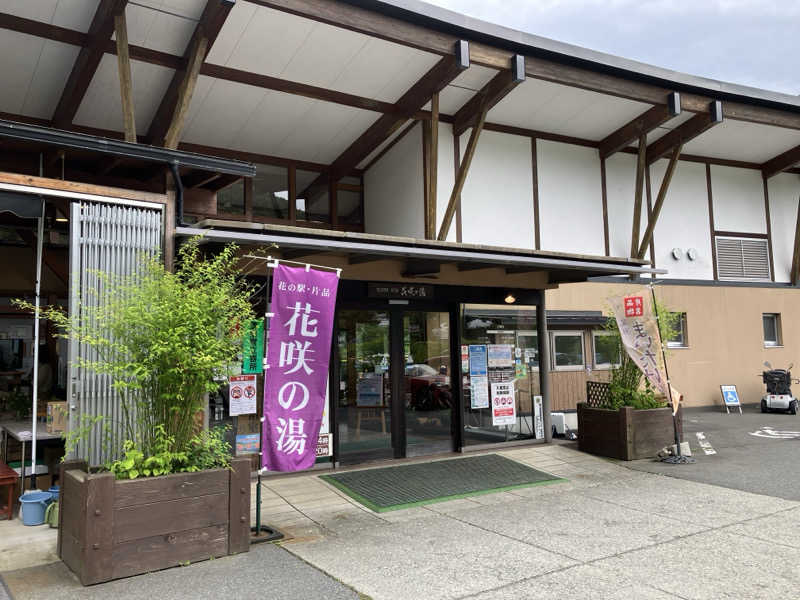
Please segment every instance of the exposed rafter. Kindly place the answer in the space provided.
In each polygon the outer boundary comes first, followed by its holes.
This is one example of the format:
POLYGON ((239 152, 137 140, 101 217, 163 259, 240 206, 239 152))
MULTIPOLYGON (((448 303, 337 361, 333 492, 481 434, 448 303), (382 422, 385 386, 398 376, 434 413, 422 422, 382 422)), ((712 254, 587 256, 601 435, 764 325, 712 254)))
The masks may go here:
POLYGON ((482 107, 486 107, 486 111, 490 110, 518 85, 525 80, 525 58, 520 55, 514 55, 510 70, 502 70, 496 75, 477 93, 457 111, 454 118, 453 131, 454 135, 458 136, 471 127, 477 122, 482 107))
POLYGON ((107 0, 99 2, 87 35, 87 42, 78 54, 53 115, 52 120, 54 127, 63 128, 70 125, 98 68, 114 29, 114 16, 124 12, 128 0, 107 0))
POLYGON ((649 145, 647 149, 647 164, 649 165, 668 154, 677 146, 684 145, 704 132, 723 121, 722 102, 713 100, 708 107, 708 112, 698 114, 649 145))
POLYGON ((645 132, 640 132, 639 141, 637 165, 635 180, 634 210, 632 224, 632 239, 630 255, 634 256, 638 253, 642 208, 642 198, 645 178, 646 156, 647 149, 645 132))
POLYGON ((663 178, 657 197, 656 201, 653 207, 648 221, 648 225, 643 236, 640 246, 636 255, 637 258, 643 259, 647 251, 649 245, 668 191, 682 148, 682 144, 678 144, 674 149, 663 178))
POLYGON ((183 125, 183 118, 193 91, 198 74, 208 52, 213 45, 234 3, 234 0, 207 0, 207 3, 184 54, 184 66, 176 70, 151 123, 148 132, 148 138, 154 145, 163 145, 169 133, 173 137, 169 140, 177 145, 180 131, 183 125))
POLYGON ((679 92, 672 92, 667 98, 667 104, 654 106, 607 136, 599 144, 599 154, 601 159, 606 158, 626 147, 639 138, 642 133, 648 133, 681 113, 680 96, 679 92))
POLYGON ((779 173, 800 165, 800 146, 797 146, 765 162, 761 167, 763 176, 769 178, 779 173))
POLYGON ((118 76, 119 78, 125 140, 126 142, 137 142, 133 99, 131 71, 125 10, 114 16, 114 26, 118 65, 118 76))

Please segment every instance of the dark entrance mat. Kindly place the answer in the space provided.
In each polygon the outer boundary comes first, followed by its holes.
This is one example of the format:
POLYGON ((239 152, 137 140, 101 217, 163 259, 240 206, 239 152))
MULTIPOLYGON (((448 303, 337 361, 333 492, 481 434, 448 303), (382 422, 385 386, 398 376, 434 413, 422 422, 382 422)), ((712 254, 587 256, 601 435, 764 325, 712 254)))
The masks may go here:
POLYGON ((559 482, 565 480, 495 454, 478 456, 407 465, 378 468, 321 476, 325 480, 374 511, 383 512, 453 499, 535 485, 559 482))

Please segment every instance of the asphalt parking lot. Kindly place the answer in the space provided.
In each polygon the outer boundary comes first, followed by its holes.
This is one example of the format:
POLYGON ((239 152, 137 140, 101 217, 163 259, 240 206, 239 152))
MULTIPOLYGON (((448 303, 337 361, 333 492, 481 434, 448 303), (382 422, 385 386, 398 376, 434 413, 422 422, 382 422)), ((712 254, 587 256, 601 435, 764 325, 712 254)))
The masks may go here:
POLYGON ((704 483, 792 500, 800 500, 800 416, 781 413, 762 414, 757 405, 743 406, 743 414, 736 413, 726 414, 724 408, 706 409, 687 409, 684 418, 684 441, 689 441, 696 464, 671 465, 651 460, 634 461, 625 465, 634 469, 704 483), (699 443, 705 441, 713 453, 706 453, 699 443))

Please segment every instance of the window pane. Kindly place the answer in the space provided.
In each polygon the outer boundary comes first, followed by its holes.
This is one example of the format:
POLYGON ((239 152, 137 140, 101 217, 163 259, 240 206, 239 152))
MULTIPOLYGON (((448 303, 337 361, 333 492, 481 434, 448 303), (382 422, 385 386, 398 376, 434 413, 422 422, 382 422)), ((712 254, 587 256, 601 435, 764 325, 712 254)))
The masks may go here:
POLYGON ((581 335, 556 335, 554 338, 554 353, 556 366, 583 366, 583 348, 581 335))
POLYGON ((614 335, 595 335, 594 340, 595 365, 618 364, 620 361, 620 354, 619 339, 614 335))
POLYGON ((686 313, 679 313, 679 317, 676 322, 675 325, 676 330, 674 335, 670 338, 667 341, 668 346, 678 347, 682 347, 686 346, 686 313))
POLYGON ((244 180, 240 180, 217 192, 217 210, 219 213, 240 214, 244 214, 244 180))
POLYGON ((361 193, 347 190, 337 190, 337 209, 338 219, 340 224, 362 224, 361 197, 361 193))
POLYGON ((763 317, 764 341, 767 343, 778 344, 777 325, 777 320, 775 315, 765 315, 763 317))
POLYGON ((258 216, 284 219, 288 218, 288 172, 286 168, 268 165, 257 165, 257 171, 256 176, 253 180, 253 215, 258 216))
POLYGON ((328 184, 327 180, 320 182, 311 189, 310 185, 319 177, 320 173, 300 170, 296 170, 297 203, 296 208, 296 220, 303 220, 330 223, 330 214, 328 184))

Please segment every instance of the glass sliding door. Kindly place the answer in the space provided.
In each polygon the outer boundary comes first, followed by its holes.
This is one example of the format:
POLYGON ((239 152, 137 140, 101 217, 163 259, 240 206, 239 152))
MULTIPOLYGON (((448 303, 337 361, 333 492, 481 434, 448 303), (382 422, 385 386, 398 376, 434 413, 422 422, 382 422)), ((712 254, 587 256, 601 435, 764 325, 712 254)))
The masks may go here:
POLYGON ((338 333, 338 351, 339 387, 336 405, 339 458, 342 463, 393 457, 391 404, 392 400, 390 322, 389 312, 384 310, 340 310, 337 317, 338 333))
POLYGON ((451 371, 449 313, 428 311, 404 311, 402 325, 404 363, 403 378, 403 393, 405 432, 405 456, 415 456, 453 451, 453 414, 454 402, 451 384, 451 371))

